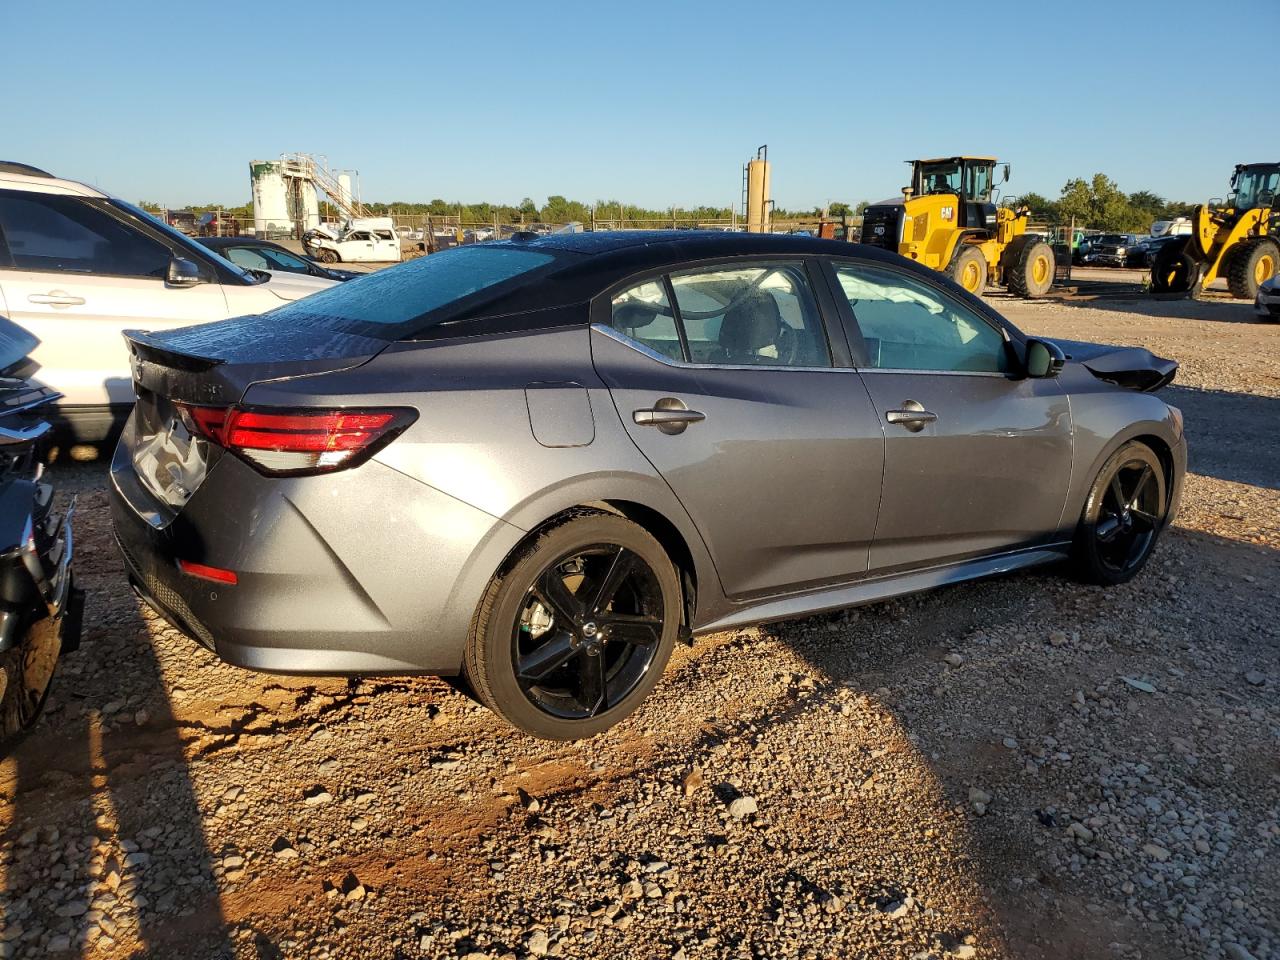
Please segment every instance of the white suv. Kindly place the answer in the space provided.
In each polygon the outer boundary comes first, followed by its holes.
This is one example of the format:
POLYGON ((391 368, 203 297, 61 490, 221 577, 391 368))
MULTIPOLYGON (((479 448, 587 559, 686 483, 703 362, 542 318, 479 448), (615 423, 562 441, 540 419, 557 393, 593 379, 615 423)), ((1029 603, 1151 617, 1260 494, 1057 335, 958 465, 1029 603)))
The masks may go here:
POLYGON ((333 285, 335 281, 296 274, 246 270, 203 247, 136 207, 80 183, 59 179, 25 164, 0 161, 0 313, 24 327, 41 340, 32 357, 40 366, 36 379, 62 394, 57 420, 80 440, 102 440, 126 418, 134 400, 128 353, 121 331, 132 328, 157 330, 263 312, 333 285))

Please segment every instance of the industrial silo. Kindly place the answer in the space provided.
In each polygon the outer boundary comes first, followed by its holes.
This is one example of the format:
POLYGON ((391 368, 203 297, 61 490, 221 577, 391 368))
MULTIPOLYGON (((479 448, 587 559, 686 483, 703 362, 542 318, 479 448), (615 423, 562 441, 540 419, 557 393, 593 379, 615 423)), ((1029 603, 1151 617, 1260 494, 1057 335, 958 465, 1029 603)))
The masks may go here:
POLYGON ((290 214, 286 181, 279 161, 250 161, 255 233, 259 236, 287 235, 293 232, 293 219, 290 214))

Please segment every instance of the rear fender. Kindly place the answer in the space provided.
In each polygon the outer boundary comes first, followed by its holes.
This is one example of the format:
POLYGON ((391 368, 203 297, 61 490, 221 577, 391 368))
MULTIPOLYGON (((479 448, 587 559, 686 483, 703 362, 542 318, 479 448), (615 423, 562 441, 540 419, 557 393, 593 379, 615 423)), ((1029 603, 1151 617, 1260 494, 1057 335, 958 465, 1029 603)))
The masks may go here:
POLYGON ((673 527, 683 541, 693 562, 693 574, 698 587, 693 619, 695 624, 715 619, 728 607, 715 567, 705 543, 692 520, 666 483, 658 477, 634 473, 607 472, 584 474, 567 479, 515 506, 501 519, 526 531, 534 531, 575 508, 596 506, 607 507, 611 503, 634 503, 662 517, 673 527))

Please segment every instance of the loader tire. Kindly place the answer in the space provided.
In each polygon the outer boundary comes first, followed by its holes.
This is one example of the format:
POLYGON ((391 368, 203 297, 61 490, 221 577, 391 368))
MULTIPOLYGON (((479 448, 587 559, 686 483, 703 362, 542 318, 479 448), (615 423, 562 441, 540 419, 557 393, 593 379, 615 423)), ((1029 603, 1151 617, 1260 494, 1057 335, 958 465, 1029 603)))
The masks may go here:
POLYGON ((1165 245, 1157 254, 1151 269, 1151 292, 1156 293, 1195 293, 1199 288, 1202 266, 1199 260, 1188 252, 1188 243, 1179 244, 1175 242, 1165 245))
POLYGON ((980 249, 974 246, 962 244, 957 250, 947 271, 951 278, 966 291, 978 297, 982 294, 986 286, 988 268, 986 260, 980 249))
POLYGON ((1258 288, 1263 282, 1276 276, 1280 266, 1280 244, 1271 238, 1261 237, 1241 242, 1227 254, 1231 258, 1226 271, 1229 289, 1234 298, 1252 300, 1257 296, 1258 288))
POLYGON ((1006 249, 1003 260, 1006 285, 1011 293, 1024 298, 1038 298, 1048 293, 1054 281, 1056 269, 1055 256, 1049 244, 1037 238, 1023 235, 1014 239, 1006 249))

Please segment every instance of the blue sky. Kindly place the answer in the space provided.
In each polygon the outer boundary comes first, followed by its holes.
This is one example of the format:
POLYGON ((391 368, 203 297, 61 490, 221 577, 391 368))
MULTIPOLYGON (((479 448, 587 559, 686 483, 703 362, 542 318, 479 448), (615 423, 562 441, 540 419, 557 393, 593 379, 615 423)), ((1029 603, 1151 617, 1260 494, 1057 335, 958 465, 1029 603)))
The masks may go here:
POLYGON ((586 201, 615 198, 652 205, 729 204, 740 196, 741 165, 761 143, 770 146, 774 200, 783 208, 887 197, 905 182, 903 159, 941 154, 990 153, 1013 163, 1012 192, 1037 191, 1055 198, 1066 179, 1106 171, 1123 187, 1190 201, 1223 194, 1235 162, 1280 159, 1274 75, 1280 32, 1280 0, 1121 0, 789 3, 723 2, 313 2, 307 3, 0 0, 6 87, 0 157, 30 162, 136 201, 241 203, 248 199, 248 161, 295 151, 326 155, 334 166, 358 168, 365 200, 516 202, 559 194, 586 201), (1225 48, 1236 73, 1217 59, 1225 48))

